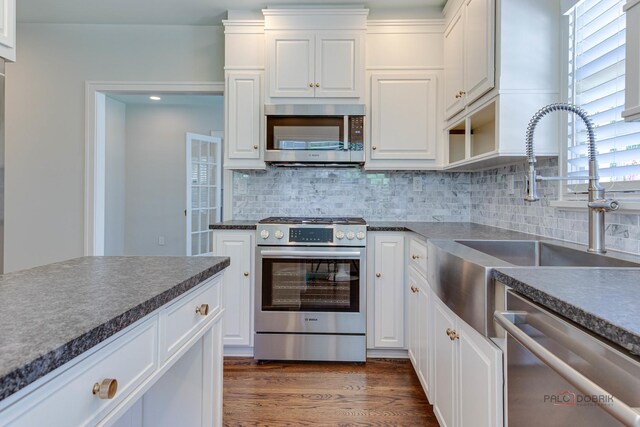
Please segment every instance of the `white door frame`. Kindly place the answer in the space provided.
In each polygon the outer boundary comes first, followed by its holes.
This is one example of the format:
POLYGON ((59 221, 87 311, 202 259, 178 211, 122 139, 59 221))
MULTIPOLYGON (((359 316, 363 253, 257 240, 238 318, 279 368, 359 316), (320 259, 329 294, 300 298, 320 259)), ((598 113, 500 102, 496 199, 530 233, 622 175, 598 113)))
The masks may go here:
MULTIPOLYGON (((105 110, 106 98, 105 93, 113 92, 120 93, 183 93, 224 95, 224 82, 126 82, 86 81, 85 86, 85 213, 84 236, 84 256, 97 256, 104 255, 105 207, 105 180, 105 110)), ((223 189, 227 183, 223 182, 223 189)))

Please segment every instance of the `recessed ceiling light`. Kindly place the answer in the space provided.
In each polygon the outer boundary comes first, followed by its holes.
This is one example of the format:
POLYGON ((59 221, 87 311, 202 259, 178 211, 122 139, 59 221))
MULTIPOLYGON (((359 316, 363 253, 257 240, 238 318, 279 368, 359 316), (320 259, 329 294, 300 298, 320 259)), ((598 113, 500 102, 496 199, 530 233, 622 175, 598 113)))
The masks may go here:
POLYGON ((161 99, 161 97, 159 96, 150 96, 149 99, 155 101, 160 101, 161 99))

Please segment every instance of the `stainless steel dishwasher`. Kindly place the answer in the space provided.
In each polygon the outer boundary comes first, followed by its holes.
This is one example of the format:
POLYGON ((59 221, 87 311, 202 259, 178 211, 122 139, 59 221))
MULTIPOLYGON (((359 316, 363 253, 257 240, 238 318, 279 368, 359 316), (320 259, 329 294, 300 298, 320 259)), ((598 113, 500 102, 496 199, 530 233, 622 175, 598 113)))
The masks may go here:
POLYGON ((529 300, 509 290, 506 299, 507 311, 495 313, 495 321, 506 330, 505 361, 505 394, 506 418, 510 427, 545 426, 640 426, 640 358, 616 347, 554 314, 529 300))

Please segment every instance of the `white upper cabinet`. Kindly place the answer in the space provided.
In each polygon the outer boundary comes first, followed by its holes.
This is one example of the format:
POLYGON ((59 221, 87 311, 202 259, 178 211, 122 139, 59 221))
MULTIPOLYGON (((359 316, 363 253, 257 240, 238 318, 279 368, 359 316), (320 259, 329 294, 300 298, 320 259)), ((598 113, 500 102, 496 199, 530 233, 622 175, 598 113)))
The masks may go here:
POLYGON ((442 162, 441 149, 443 113, 443 85, 444 45, 443 40, 444 20, 440 19, 398 21, 394 20, 369 21, 366 39, 366 52, 367 84, 366 91, 367 115, 365 136, 366 170, 431 170, 440 168, 442 162))
POLYGON ((226 130, 227 148, 226 152, 227 161, 225 167, 246 165, 248 167, 255 161, 261 161, 261 148, 263 137, 263 124, 261 91, 262 71, 254 72, 231 72, 227 74, 226 91, 227 126, 226 130))
POLYGON ((372 75, 371 104, 370 114, 371 120, 371 148, 370 155, 371 163, 375 160, 427 160, 436 158, 436 142, 438 129, 436 108, 437 92, 437 79, 435 75, 427 73, 413 74, 393 74, 381 73, 372 75))
POLYGON ((444 42, 444 56, 445 76, 444 80, 445 104, 445 109, 446 115, 448 118, 464 108, 465 103, 465 99, 461 94, 464 83, 464 44, 464 15, 461 10, 453 19, 445 33, 444 42))
POLYGON ((279 32, 267 34, 267 48, 269 76, 269 97, 344 97, 359 98, 362 86, 361 75, 362 65, 361 60, 362 36, 355 32, 346 32, 333 31, 329 32, 279 32))
POLYGON ((627 0, 625 7, 626 19, 626 38, 625 47, 626 51, 625 74, 625 109, 621 116, 627 121, 640 120, 640 0, 627 0))
POLYGON ((465 105, 470 104, 494 86, 494 0, 465 0, 463 5, 451 21, 445 33, 445 108, 447 119, 463 109, 465 105))
POLYGON ((16 0, 0 0, 0 57, 10 61, 16 61, 16 56, 15 46, 16 40, 16 0))
MULTIPOLYGON (((444 34, 445 60, 444 92, 445 140, 443 147, 444 169, 473 170, 521 160, 525 155, 525 145, 522 137, 533 114, 543 106, 559 101, 560 95, 559 63, 561 56, 559 2, 555 0, 449 0, 444 11, 448 23, 444 34)), ((536 132, 536 156, 558 156, 557 116, 544 121, 536 132)))
POLYGON ((320 33, 316 34, 315 75, 315 97, 343 97, 358 98, 362 96, 364 74, 362 49, 363 43, 363 35, 359 32, 333 32, 329 33, 320 33))
POLYGON ((266 67, 268 87, 266 92, 269 98, 276 98, 270 102, 283 102, 281 98, 352 98, 356 100, 364 95, 364 42, 368 9, 328 9, 265 9, 266 67))
POLYGON ((264 77, 264 30, 262 22, 238 20, 224 20, 225 32, 225 129, 224 169, 265 169, 265 163, 263 159, 264 119, 263 111, 264 77))
POLYGON ((308 33, 272 33, 267 35, 267 51, 269 67, 269 95, 273 97, 314 97, 315 69, 315 34, 307 32, 308 33))

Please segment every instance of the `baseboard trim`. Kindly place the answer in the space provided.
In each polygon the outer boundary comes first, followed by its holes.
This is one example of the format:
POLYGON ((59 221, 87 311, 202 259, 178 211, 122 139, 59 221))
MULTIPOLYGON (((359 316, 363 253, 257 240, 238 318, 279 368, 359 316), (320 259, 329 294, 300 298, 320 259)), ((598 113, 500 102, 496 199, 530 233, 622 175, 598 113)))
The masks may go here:
POLYGON ((388 358, 407 359, 409 358, 407 349, 367 349, 367 358, 388 358))

